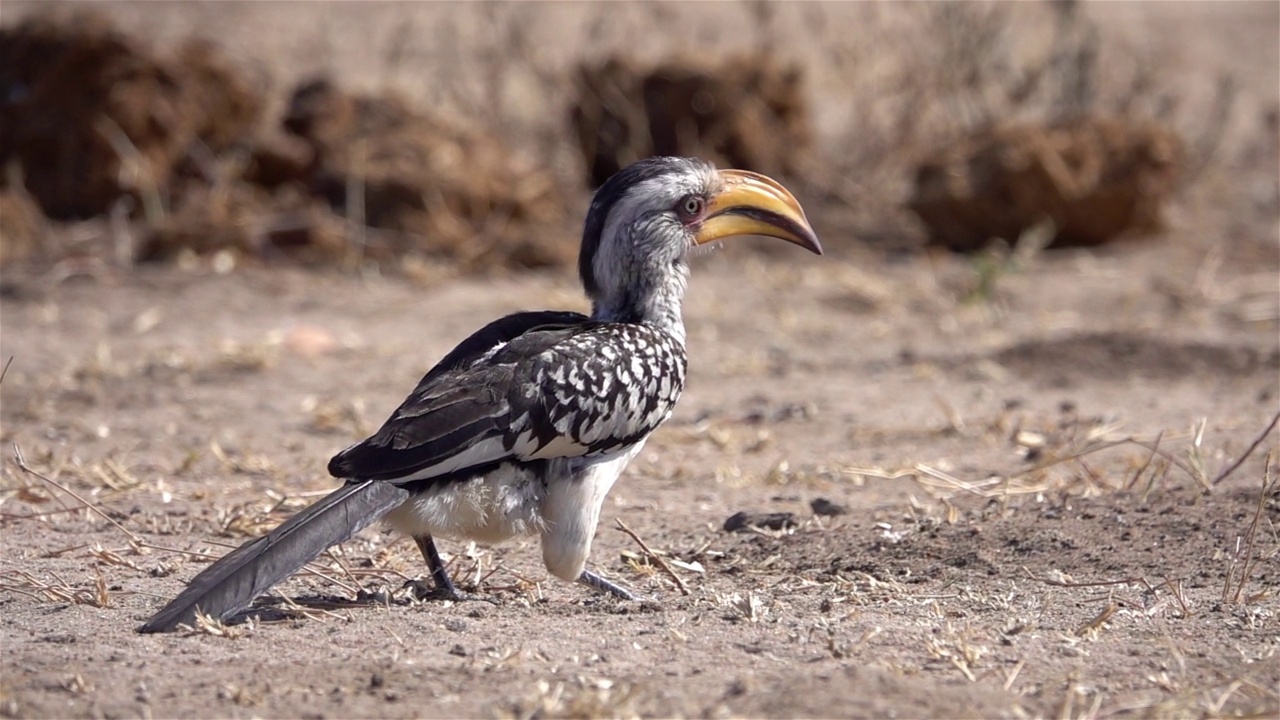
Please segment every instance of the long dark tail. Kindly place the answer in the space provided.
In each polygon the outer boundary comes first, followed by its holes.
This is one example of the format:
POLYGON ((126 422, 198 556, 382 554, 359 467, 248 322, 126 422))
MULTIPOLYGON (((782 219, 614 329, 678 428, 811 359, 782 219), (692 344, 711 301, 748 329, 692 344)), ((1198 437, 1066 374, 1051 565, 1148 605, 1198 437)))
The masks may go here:
POLYGON ((402 503, 409 496, 406 490, 386 482, 366 481, 346 485, 292 517, 268 534, 247 543, 221 558, 196 576, 181 593, 138 630, 143 633, 170 632, 182 624, 194 624, 196 611, 224 620, 247 607, 255 597, 298 570, 330 547, 346 540, 402 503))

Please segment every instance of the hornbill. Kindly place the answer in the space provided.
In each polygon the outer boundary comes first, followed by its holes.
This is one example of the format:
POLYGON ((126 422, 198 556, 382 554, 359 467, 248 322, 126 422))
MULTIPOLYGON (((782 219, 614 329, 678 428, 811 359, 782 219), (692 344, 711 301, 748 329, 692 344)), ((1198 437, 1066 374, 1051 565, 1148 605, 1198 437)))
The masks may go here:
POLYGON ((375 434, 335 455, 327 469, 346 484, 266 534, 245 544, 213 563, 139 630, 159 633, 194 623, 197 611, 224 621, 246 608, 255 597, 380 518, 417 541, 439 595, 460 598, 434 545, 433 537, 493 543, 521 536, 540 535, 545 565, 552 575, 633 600, 631 592, 584 568, 605 496, 651 433, 670 416, 684 385, 686 369, 685 332, 681 308, 689 273, 686 255, 695 247, 733 236, 769 235, 821 254, 820 244, 795 197, 776 181, 754 172, 716 169, 704 161, 685 158, 648 158, 623 169, 597 189, 586 216, 578 272, 592 306, 591 316, 557 311, 520 312, 496 320, 463 341, 431 370, 375 434))

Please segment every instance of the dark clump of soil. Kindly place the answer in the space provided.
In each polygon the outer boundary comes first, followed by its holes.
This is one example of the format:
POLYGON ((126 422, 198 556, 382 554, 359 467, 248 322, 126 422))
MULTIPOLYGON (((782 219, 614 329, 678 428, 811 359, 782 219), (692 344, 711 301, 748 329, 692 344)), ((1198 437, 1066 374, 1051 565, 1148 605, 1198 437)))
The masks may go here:
POLYGON ((67 20, 38 16, 0 32, 0 94, 8 100, 0 109, 0 166, 13 168, 0 183, 7 215, 4 246, 5 260, 38 257, 43 217, 62 220, 110 217, 115 224, 131 223, 131 259, 146 262, 228 251, 239 257, 266 259, 282 257, 312 265, 373 262, 390 268, 409 254, 441 259, 468 270, 570 266, 576 249, 567 201, 551 174, 481 129, 451 126, 392 96, 352 96, 325 79, 304 82, 294 92, 278 129, 265 128, 261 112, 267 100, 207 42, 193 40, 167 56, 155 53, 94 15, 79 15, 67 20), (34 217, 24 203, 29 197, 39 208, 34 217))
POLYGON ((394 96, 360 96, 344 93, 327 79, 305 82, 294 91, 281 126, 289 134, 258 145, 246 177, 266 187, 294 184, 345 217, 359 217, 371 228, 388 231, 382 243, 370 243, 368 251, 394 255, 415 252, 449 259, 468 267, 508 266, 521 267, 565 266, 571 263, 575 249, 569 226, 569 209, 552 176, 531 159, 522 157, 497 138, 476 129, 455 127, 422 113, 394 96))
POLYGON ((691 58, 671 60, 652 67, 618 56, 578 69, 575 101, 570 114, 591 186, 595 187, 629 163, 653 155, 700 156, 723 166, 751 170, 771 175, 796 176, 811 142, 809 108, 803 93, 804 78, 802 69, 765 53, 711 61, 691 58))
POLYGON ((160 57, 95 16, 83 15, 64 23, 39 16, 0 31, 0 92, 7 100, 0 108, 0 164, 20 163, 25 186, 48 217, 59 219, 83 218, 107 214, 122 197, 131 196, 144 205, 162 203, 182 164, 199 145, 208 153, 220 153, 251 132, 261 113, 263 98, 206 43, 194 42, 183 47, 172 57, 160 57))
POLYGON ((1177 134, 1161 125, 1118 118, 1087 116, 1058 125, 1018 125, 984 131, 946 148, 918 166, 910 208, 925 222, 931 243, 960 251, 980 249, 995 237, 1011 242, 1046 219, 1055 224, 1051 246, 1098 246, 1124 236, 1150 235, 1163 229, 1162 204, 1173 190, 1185 160, 1185 147, 1177 134))
POLYGON ((36 254, 42 246, 47 228, 47 224, 39 208, 31 197, 19 187, 0 188, 0 265, 28 258, 36 254))

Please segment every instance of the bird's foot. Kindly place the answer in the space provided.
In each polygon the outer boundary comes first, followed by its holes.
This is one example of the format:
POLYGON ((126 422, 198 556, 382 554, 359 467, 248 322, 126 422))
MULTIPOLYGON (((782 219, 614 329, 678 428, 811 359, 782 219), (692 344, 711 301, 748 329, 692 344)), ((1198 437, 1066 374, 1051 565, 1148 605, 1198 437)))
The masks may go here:
POLYGON ((451 582, 446 585, 437 584, 418 580, 406 581, 403 587, 410 589, 415 599, 421 601, 433 600, 438 601, 481 601, 499 605, 499 601, 493 597, 461 591, 451 582))
POLYGON ((637 601, 643 599, 631 591, 605 578, 585 569, 578 579, 578 582, 621 599, 629 601, 637 601))

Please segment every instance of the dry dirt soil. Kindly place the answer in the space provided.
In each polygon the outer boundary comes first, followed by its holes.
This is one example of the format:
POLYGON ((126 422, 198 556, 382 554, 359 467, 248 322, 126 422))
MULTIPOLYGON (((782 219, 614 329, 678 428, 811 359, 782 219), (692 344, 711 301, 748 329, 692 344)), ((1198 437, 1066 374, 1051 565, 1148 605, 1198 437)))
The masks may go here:
POLYGON ((973 282, 973 262, 955 257, 826 261, 795 252, 759 257, 737 247, 698 261, 687 309, 693 372, 683 404, 609 498, 593 552, 594 567, 641 590, 650 600, 622 603, 546 578, 534 543, 487 549, 445 543, 456 575, 499 603, 349 605, 357 585, 395 589, 424 570, 411 542, 371 530, 277 590, 306 607, 247 626, 145 637, 132 631, 203 566, 194 553, 220 554, 333 487, 322 467, 331 454, 375 427, 434 360, 479 323, 516 308, 582 306, 568 277, 415 284, 261 269, 218 275, 167 269, 48 283, 7 279, 2 354, 15 358, 2 385, 5 453, 16 442, 30 467, 80 495, 106 518, 4 459, 1 576, 4 713, 10 716, 492 716, 496 715, 983 716, 1219 715, 1276 713, 1280 495, 1262 492, 1263 458, 1275 434, 1211 492, 1201 485, 1243 454, 1276 412, 1279 365, 1273 272, 1223 262, 1206 280, 1204 264, 1166 262, 1185 253, 1158 242, 1108 252, 1056 254, 1003 277, 985 300, 960 302, 973 282), (793 525, 726 533, 723 523, 736 513, 791 513, 793 525), (668 561, 684 592, 615 523, 621 521, 668 561), (814 514, 819 498, 844 509, 843 515, 814 514))
MULTIPOLYGON (((558 717, 567 716, 914 717, 1274 717, 1280 714, 1280 490, 1265 468, 1278 434, 1262 434, 1280 409, 1280 249, 1277 245, 1276 168, 1213 175, 1219 189, 1180 199, 1170 233, 1149 241, 1010 260, 861 250, 840 228, 817 228, 840 251, 821 259, 796 251, 754 252, 746 242, 698 259, 686 309, 692 372, 683 402, 610 495, 596 538, 592 567, 646 595, 644 602, 620 602, 547 578, 534 542, 489 548, 441 543, 456 579, 497 602, 410 602, 401 587, 425 570, 412 542, 372 528, 279 587, 256 621, 157 636, 133 631, 214 557, 264 531, 334 486, 323 469, 330 455, 375 429, 428 367, 471 330, 507 311, 585 306, 570 274, 418 281, 256 266, 221 274, 203 265, 80 273, 65 263, 42 275, 5 270, 0 287, 0 359, 14 358, 0 382, 0 717, 558 717), (743 511, 762 523, 727 532, 726 520, 743 511), (383 604, 355 603, 359 589, 386 592, 383 604), (1251 197, 1228 207, 1205 197, 1251 197)), ((1274 95, 1274 62, 1260 72, 1267 99, 1274 95)))

